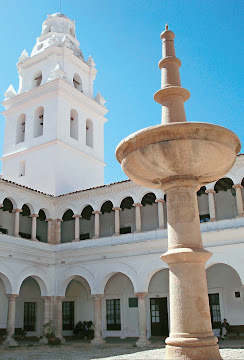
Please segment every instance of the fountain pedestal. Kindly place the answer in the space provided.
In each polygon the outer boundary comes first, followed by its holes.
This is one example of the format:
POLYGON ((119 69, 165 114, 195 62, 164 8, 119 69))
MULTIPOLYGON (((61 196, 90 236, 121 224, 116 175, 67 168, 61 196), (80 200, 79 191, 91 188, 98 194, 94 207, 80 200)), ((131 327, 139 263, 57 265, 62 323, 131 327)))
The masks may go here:
POLYGON ((154 96, 155 101, 162 105, 162 124, 147 128, 130 135, 119 144, 116 150, 116 156, 127 176, 136 183, 146 187, 163 189, 167 195, 168 251, 160 257, 169 265, 170 299, 170 334, 166 341, 166 359, 199 360, 217 360, 221 359, 217 343, 218 339, 213 335, 210 315, 205 265, 211 254, 203 248, 201 236, 198 206, 196 193, 201 186, 217 180, 225 175, 233 166, 241 146, 238 137, 232 132, 222 127, 206 123, 187 123, 184 108, 184 103, 190 96, 189 92, 181 87, 179 72, 180 60, 175 56, 174 43, 174 33, 167 28, 161 35, 163 42, 163 59, 158 63, 162 73, 162 87, 154 96))
POLYGON ((207 285, 205 270, 205 263, 210 258, 211 253, 203 249, 200 230, 198 207, 196 192, 199 188, 199 184, 195 180, 186 182, 181 180, 164 185, 167 195, 168 233, 168 251, 160 258, 169 265, 170 287, 170 335, 166 340, 166 359, 197 359, 201 360, 210 359, 221 359, 219 352, 219 348, 217 344, 218 340, 214 335, 212 331, 209 307, 207 285))

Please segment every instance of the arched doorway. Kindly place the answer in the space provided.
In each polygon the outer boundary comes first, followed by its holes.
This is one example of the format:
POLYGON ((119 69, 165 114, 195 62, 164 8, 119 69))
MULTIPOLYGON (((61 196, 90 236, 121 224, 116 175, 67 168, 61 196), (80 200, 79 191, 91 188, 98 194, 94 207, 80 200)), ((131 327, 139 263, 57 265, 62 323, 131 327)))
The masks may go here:
POLYGON ((74 214, 72 210, 70 209, 68 209, 63 215, 62 219, 61 228, 61 243, 64 243, 73 241, 75 238, 75 220, 73 217, 74 214))
POLYGON ((138 307, 137 298, 134 293, 134 288, 132 283, 130 279, 124 274, 120 273, 116 273, 109 279, 105 287, 104 294, 104 301, 102 306, 103 310, 103 326, 105 337, 119 337, 123 338, 130 337, 134 337, 138 336, 138 307))
POLYGON ((4 285, 4 280, 8 282, 10 281, 4 276, 4 275, 0 273, 0 326, 0 332, 2 332, 2 335, 6 335, 5 331, 6 328, 7 330, 7 323, 8 305, 7 290, 5 284, 4 285), (4 330, 1 330, 1 329, 5 329, 4 330))
POLYGON ((234 185, 233 181, 229 178, 222 178, 215 183, 214 189, 216 193, 215 196, 216 216, 217 220, 227 219, 236 217, 238 213, 237 211, 236 196, 236 192, 233 188, 232 186, 234 185))
POLYGON ((219 263, 209 267, 206 271, 211 315, 212 325, 215 335, 219 335, 219 331, 220 325, 223 321, 224 318, 226 318, 230 325, 244 325, 244 310, 242 290, 242 283, 240 278, 238 274, 235 269, 228 265, 223 263, 219 263))
POLYGON ((38 282, 34 278, 30 276, 25 279, 22 284, 20 288, 19 296, 16 300, 16 328, 21 328, 26 332, 26 336, 30 336, 39 337, 42 335, 43 327, 43 302, 41 296, 41 291, 38 282))
POLYGON ((91 291, 88 283, 85 279, 80 276, 74 276, 67 286, 65 294, 65 298, 62 305, 63 327, 63 336, 73 336, 73 331, 78 322, 87 322, 92 321, 94 324, 94 304, 93 300, 91 296, 91 291))
POLYGON ((157 229, 159 225, 158 222, 158 206, 156 202, 155 204, 156 197, 154 193, 147 193, 147 194, 143 196, 141 203, 142 204, 141 213, 141 225, 142 231, 147 231, 157 229))
POLYGON ((150 313, 148 314, 150 327, 151 336, 168 336, 169 332, 169 317, 168 319, 169 311, 169 269, 162 269, 154 274, 151 279, 149 284, 148 293, 148 308, 150 308, 150 313))

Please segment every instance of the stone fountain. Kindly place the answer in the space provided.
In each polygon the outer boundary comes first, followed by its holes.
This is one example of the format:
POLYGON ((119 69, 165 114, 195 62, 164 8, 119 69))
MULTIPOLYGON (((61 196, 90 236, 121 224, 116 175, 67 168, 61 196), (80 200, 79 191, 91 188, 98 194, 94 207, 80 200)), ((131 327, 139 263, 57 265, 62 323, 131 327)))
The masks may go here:
POLYGON ((174 40, 175 34, 166 27, 161 36, 163 44, 163 57, 158 64, 161 71, 161 88, 154 96, 155 101, 162 105, 162 124, 147 128, 130 135, 119 144, 116 150, 116 156, 127 176, 137 184, 151 188, 161 188, 167 195, 168 247, 168 251, 160 258, 169 265, 170 299, 170 334, 166 341, 166 359, 195 359, 208 360, 221 359, 217 339, 212 332, 205 267, 207 260, 211 257, 211 253, 203 248, 200 229, 198 205, 196 193, 201 186, 214 181, 224 176, 233 166, 238 152, 241 147, 238 137, 228 129, 208 123, 186 122, 184 103, 190 96, 189 91, 181 87, 179 69, 182 63, 175 55, 174 40))

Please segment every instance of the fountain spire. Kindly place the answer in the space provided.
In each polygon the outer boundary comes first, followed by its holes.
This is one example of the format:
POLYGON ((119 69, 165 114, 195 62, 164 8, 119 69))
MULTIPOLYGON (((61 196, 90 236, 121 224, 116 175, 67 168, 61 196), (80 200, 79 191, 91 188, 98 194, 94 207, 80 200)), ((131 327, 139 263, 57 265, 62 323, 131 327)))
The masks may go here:
POLYGON ((181 61, 176 57, 175 52, 174 41, 175 35, 172 30, 168 30, 168 25, 166 22, 165 29, 161 34, 162 44, 162 59, 160 60, 158 65, 161 71, 161 89, 154 94, 155 101, 162 105, 162 123, 165 124, 175 122, 186 122, 186 118, 184 106, 184 102, 189 99, 190 95, 189 91, 181 87, 181 81, 180 76, 179 69, 181 65, 181 61))

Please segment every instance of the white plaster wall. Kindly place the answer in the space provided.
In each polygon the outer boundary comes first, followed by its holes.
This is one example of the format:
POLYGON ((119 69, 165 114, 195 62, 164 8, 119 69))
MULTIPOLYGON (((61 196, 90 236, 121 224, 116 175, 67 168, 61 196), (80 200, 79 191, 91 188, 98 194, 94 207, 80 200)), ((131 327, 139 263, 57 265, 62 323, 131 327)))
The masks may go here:
POLYGON ((208 196, 207 194, 206 194, 202 194, 201 196, 197 196, 198 201, 199 215, 202 215, 209 214, 208 196))
POLYGON ((0 277, 0 328, 6 329, 7 325, 7 321, 8 303, 8 299, 6 295, 6 292, 5 287, 3 282, 0 277))
POLYGON ((13 213, 9 213, 8 211, 4 211, 0 209, 0 227, 1 227, 8 230, 8 235, 13 235, 14 233, 14 222, 15 214, 13 213))
POLYGON ((226 190, 228 191, 218 191, 220 192, 214 194, 215 198, 216 214, 217 220, 232 218, 236 216, 237 216, 237 212, 236 197, 233 196, 230 189, 226 190))
POLYGON ((94 234, 95 224, 95 217, 93 214, 90 219, 91 220, 87 220, 82 218, 80 220, 80 234, 89 233, 91 238, 93 237, 95 233, 94 234))
POLYGON ((125 274, 117 273, 110 278, 105 288, 105 295, 102 303, 103 329, 103 337, 119 337, 123 338, 128 337, 134 337, 138 336, 138 308, 129 308, 129 297, 135 297, 134 292, 133 286, 130 280, 125 274), (106 327, 106 299, 120 299, 121 326, 121 331, 108 331, 106 327))
POLYGON ((115 216, 114 211, 111 211, 111 213, 108 213, 100 214, 100 235, 101 237, 112 236, 115 232, 115 216))
POLYGON ((135 208, 133 207, 130 209, 125 209, 121 211, 120 212, 120 227, 126 227, 131 226, 131 231, 132 233, 135 232, 136 228, 135 223, 135 208))
POLYGON ((148 204, 142 207, 141 208, 141 215, 142 231, 147 231, 158 228, 158 205, 159 204, 155 203, 151 205, 148 204))
POLYGON ((19 219, 19 232, 26 233, 24 234, 29 234, 31 235, 32 220, 33 219, 27 216, 22 216, 22 215, 20 212, 19 219))
POLYGON ((70 242, 75 239, 75 220, 70 220, 68 221, 63 221, 61 224, 61 243, 70 242))

